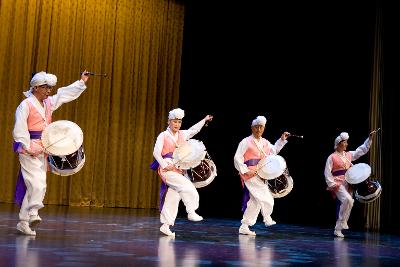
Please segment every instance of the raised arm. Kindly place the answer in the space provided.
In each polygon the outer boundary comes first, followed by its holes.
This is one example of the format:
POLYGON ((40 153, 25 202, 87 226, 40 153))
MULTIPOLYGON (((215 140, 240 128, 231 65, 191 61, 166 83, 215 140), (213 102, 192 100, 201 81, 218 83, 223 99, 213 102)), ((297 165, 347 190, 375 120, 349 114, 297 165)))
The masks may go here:
POLYGON ((214 116, 208 115, 206 117, 191 127, 187 130, 183 130, 182 133, 184 134, 185 140, 187 140, 191 138, 199 132, 205 124, 207 122, 212 120, 214 116))
POLYGON ((291 134, 287 132, 283 132, 285 133, 282 133, 281 137, 277 140, 272 148, 273 155, 274 154, 279 154, 279 153, 281 150, 286 144, 288 142, 287 139, 290 135, 291 134))
POLYGON ((50 100, 52 104, 52 109, 53 111, 59 108, 62 104, 67 103, 76 99, 77 99, 86 88, 86 83, 89 77, 88 75, 84 75, 88 72, 86 70, 81 74, 81 79, 65 87, 62 87, 57 90, 57 94, 54 95, 49 97, 50 100))

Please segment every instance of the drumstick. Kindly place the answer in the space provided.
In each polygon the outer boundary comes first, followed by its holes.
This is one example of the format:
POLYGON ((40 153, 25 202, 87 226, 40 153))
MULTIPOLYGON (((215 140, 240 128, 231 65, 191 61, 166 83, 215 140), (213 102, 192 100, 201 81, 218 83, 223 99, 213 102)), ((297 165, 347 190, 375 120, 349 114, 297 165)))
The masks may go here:
POLYGON ((376 132, 380 131, 381 128, 379 128, 375 130, 370 133, 371 134, 378 133, 376 132))
POLYGON ((88 75, 93 76, 100 76, 107 77, 107 74, 105 73, 97 73, 87 72, 83 73, 82 71, 81 75, 90 76, 88 75))
POLYGON ((302 136, 299 135, 289 134, 289 137, 294 137, 301 138, 305 138, 301 135, 302 136))
POLYGON ((54 142, 51 144, 43 148, 45 149, 42 150, 47 150, 47 148, 48 148, 63 140, 69 136, 65 136, 61 138, 55 142, 54 142))

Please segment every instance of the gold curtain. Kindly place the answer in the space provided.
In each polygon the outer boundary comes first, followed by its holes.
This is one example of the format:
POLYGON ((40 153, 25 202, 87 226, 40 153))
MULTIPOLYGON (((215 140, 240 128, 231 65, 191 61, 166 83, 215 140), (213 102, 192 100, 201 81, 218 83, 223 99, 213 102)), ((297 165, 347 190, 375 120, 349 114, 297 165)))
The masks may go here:
MULTIPOLYGON (((377 8, 375 30, 373 59, 372 70, 372 84, 370 102, 370 127, 371 131, 379 128, 383 131, 385 130, 382 124, 382 113, 383 101, 382 94, 383 84, 382 40, 382 13, 380 9, 377 8)), ((370 163, 372 170, 372 178, 382 184, 383 171, 382 160, 382 134, 378 133, 375 137, 370 150, 370 163)), ((380 216, 381 198, 365 205, 364 211, 366 218, 366 229, 376 230, 380 230, 380 216)))
POLYGON ((67 85, 79 79, 82 70, 109 74, 107 78, 91 77, 87 83, 88 89, 76 100, 63 106, 53 114, 53 120, 65 119, 76 122, 83 130, 86 161, 82 170, 73 176, 63 177, 48 173, 45 203, 50 204, 81 206, 148 208, 156 208, 158 204, 159 177, 148 168, 153 159, 152 152, 156 137, 166 126, 168 110, 178 105, 184 17, 184 7, 180 0, 84 0, 1 0, 0 5, 0 83, 3 91, 0 100, 0 185, 0 202, 12 202, 19 165, 17 155, 12 152, 12 133, 15 109, 24 98, 22 92, 29 88, 32 71, 44 71, 55 74, 58 78, 57 87, 67 85))

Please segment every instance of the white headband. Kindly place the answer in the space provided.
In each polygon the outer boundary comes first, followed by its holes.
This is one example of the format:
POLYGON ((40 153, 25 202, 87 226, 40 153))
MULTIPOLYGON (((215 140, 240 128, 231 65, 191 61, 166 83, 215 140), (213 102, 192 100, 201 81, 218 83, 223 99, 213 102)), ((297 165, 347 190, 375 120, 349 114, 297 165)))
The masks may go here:
POLYGON ((32 95, 32 91, 33 87, 42 85, 47 84, 47 85, 52 87, 56 85, 57 81, 57 77, 54 75, 43 71, 35 74, 32 78, 30 82, 30 86, 31 86, 28 91, 24 92, 24 94, 27 98, 28 97, 31 95, 32 95))
POLYGON ((260 125, 265 126, 267 119, 263 116, 257 116, 257 118, 253 120, 251 126, 260 125))
POLYGON ((184 110, 183 110, 179 108, 175 109, 174 109, 169 112, 168 120, 169 118, 169 120, 176 119, 180 119, 180 120, 184 117, 185 113, 184 115, 184 110))
POLYGON ((347 132, 342 132, 335 140, 334 145, 334 149, 336 149, 338 145, 341 141, 348 140, 349 138, 349 136, 347 132))

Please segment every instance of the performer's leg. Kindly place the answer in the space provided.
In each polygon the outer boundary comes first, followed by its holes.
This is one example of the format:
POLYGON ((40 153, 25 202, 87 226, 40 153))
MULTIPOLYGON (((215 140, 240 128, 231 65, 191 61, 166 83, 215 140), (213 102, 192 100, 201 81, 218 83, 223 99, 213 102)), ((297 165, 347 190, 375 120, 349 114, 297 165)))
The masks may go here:
POLYGON ((199 195, 196 188, 190 180, 184 176, 178 173, 174 172, 167 172, 165 175, 168 186, 172 188, 178 192, 186 208, 188 215, 189 220, 198 221, 202 220, 203 218, 194 212, 199 206, 199 195))
POLYGON ((241 221, 241 225, 239 229, 239 234, 241 234, 255 236, 256 234, 255 232, 250 230, 249 227, 255 224, 259 213, 261 208, 257 201, 254 197, 250 191, 249 192, 249 200, 247 201, 247 205, 243 214, 242 220, 241 221))
MULTIPOLYGON (((260 213, 261 208, 258 202, 255 198, 249 188, 250 197, 247 203, 247 205, 246 209, 243 214, 243 219, 242 217, 241 223, 246 225, 248 226, 252 226, 255 224, 258 217, 259 211, 260 213)), ((247 187, 247 182, 246 185, 247 187)))
POLYGON ((161 223, 166 224, 173 226, 178 213, 179 203, 181 199, 181 198, 178 192, 171 188, 168 188, 167 191, 165 198, 164 204, 160 215, 160 219, 161 223))
POLYGON ((27 190, 23 199, 22 206, 21 204, 19 215, 19 219, 20 221, 24 221, 29 222, 29 216, 28 212, 29 212, 28 206, 29 202, 29 190, 27 190))
POLYGON ((334 234, 339 237, 344 237, 344 236, 341 232, 342 229, 346 229, 348 228, 347 223, 347 221, 350 215, 352 207, 353 207, 354 200, 350 194, 349 194, 344 185, 341 185, 336 193, 337 198, 339 199, 341 203, 339 213, 338 219, 335 226, 335 230, 334 234))
POLYGON ((19 154, 23 179, 27 188, 26 195, 24 198, 23 204, 21 207, 21 214, 19 219, 26 220, 26 210, 28 213, 30 225, 35 225, 41 221, 41 219, 38 214, 38 210, 43 207, 43 200, 45 196, 46 188, 46 176, 47 166, 44 155, 40 155, 37 157, 32 157, 28 155, 19 154))
POLYGON ((259 177, 255 177, 251 179, 250 178, 251 183, 246 183, 246 185, 253 196, 256 200, 259 206, 260 206, 261 212, 263 216, 264 222, 266 226, 270 226, 276 224, 276 223, 273 219, 272 221, 271 215, 273 211, 274 201, 274 199, 271 193, 267 184, 265 184, 263 180, 262 181, 259 177))

